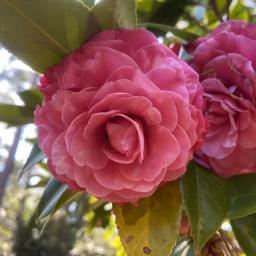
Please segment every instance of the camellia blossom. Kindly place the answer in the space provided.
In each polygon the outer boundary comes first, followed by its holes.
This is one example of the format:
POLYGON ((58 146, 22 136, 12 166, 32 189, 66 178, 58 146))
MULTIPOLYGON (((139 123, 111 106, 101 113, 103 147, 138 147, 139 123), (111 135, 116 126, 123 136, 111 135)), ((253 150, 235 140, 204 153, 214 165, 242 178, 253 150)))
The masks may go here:
POLYGON ((161 183, 176 179, 185 173, 187 162, 192 158, 193 151, 198 148, 205 130, 205 122, 202 112, 203 101, 202 92, 198 76, 186 63, 178 59, 176 55, 167 47, 161 45, 153 34, 143 29, 130 30, 125 29, 115 31, 109 30, 99 33, 81 48, 67 56, 63 62, 56 66, 47 70, 41 81, 40 89, 45 95, 45 102, 35 110, 35 122, 39 129, 39 145, 48 158, 49 169, 56 178, 73 189, 80 191, 86 191, 99 198, 114 202, 135 202, 140 198, 150 196, 161 183))
POLYGON ((243 22, 244 21, 228 21, 221 24, 217 29, 207 36, 203 38, 199 38, 192 46, 191 53, 193 57, 192 61, 192 65, 200 75, 206 101, 206 109, 205 116, 209 123, 209 128, 203 145, 197 157, 198 161, 207 167, 211 168, 218 174, 225 177, 246 173, 256 172, 256 25, 243 22))

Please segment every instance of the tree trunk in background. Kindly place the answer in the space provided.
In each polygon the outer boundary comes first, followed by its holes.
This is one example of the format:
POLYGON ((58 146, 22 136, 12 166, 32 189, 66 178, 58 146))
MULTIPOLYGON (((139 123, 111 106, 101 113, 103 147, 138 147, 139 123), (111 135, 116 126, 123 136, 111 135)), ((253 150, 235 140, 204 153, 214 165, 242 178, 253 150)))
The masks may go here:
POLYGON ((2 203, 4 194, 5 193, 5 189, 7 185, 9 177, 13 169, 15 161, 15 155, 18 147, 19 141, 21 137, 23 128, 21 126, 19 129, 18 127, 14 137, 13 142, 9 150, 9 154, 7 159, 6 160, 4 167, 1 173, 0 174, 0 208, 2 203))

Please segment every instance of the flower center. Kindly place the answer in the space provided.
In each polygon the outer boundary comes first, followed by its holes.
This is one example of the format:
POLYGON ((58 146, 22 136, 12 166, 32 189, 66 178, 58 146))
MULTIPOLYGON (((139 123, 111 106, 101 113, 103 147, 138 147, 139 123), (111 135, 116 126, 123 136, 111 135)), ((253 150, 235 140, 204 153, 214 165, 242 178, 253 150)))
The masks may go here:
POLYGON ((115 150, 120 153, 128 156, 132 155, 135 150, 137 146, 138 141, 137 138, 137 132, 134 126, 130 121, 125 119, 121 117, 116 117, 112 119, 107 123, 106 128, 108 139, 110 146, 115 150))

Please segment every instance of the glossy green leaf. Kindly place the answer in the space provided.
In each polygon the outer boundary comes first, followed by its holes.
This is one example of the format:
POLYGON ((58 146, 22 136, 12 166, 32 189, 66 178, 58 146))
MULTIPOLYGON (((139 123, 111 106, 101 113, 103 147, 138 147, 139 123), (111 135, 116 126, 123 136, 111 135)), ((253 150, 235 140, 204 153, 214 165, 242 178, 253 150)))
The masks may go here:
POLYGON ((229 218, 237 218, 245 216, 256 212, 256 174, 245 174, 247 175, 243 175, 237 176, 232 178, 228 181, 231 185, 229 193, 230 193, 230 203, 228 215, 229 218))
POLYGON ((140 256, 144 255, 159 256, 168 256, 170 253, 176 241, 180 221, 181 207, 181 196, 178 182, 173 182, 157 190, 151 197, 140 200, 137 206, 135 206, 128 204, 120 206, 121 205, 114 205, 114 211, 121 240, 128 256, 140 256))
POLYGON ((47 184, 39 202, 37 209, 37 211, 39 218, 42 218, 48 215, 55 207, 59 200, 62 196, 64 193, 64 192, 68 190, 68 187, 65 185, 56 180, 54 177, 52 177, 47 184))
POLYGON ((169 32, 170 32, 177 37, 183 40, 184 41, 188 42, 193 41, 199 36, 190 32, 188 32, 184 30, 177 29, 177 28, 166 25, 159 24, 153 23, 140 23, 139 25, 140 27, 144 27, 153 29, 161 31, 166 33, 169 32))
POLYGON ((256 212, 256 174, 249 174, 237 176, 227 179, 217 176, 213 173, 199 166, 193 162, 189 165, 189 169, 183 179, 183 195, 185 199, 185 204, 192 227, 192 232, 195 242, 196 249, 199 251, 207 241, 209 237, 215 233, 225 218, 234 219, 249 215, 256 212))
POLYGON ((192 232, 195 243, 196 250, 199 252, 200 250, 211 236, 218 230, 227 214, 228 210, 229 202, 228 195, 229 187, 225 179, 216 176, 210 172, 192 162, 191 161, 187 172, 183 179, 183 193, 185 201, 185 205, 192 228, 192 232))
POLYGON ((19 0, 0 0, 0 43, 15 55, 29 65, 35 70, 43 73, 45 69, 61 61, 68 53, 81 46, 95 31, 93 31, 93 24, 89 24, 89 9, 81 2, 77 0, 19 0))
POLYGON ((96 4, 92 10, 92 15, 94 15, 94 22, 99 25, 98 26, 99 30, 107 29, 110 28, 110 29, 123 27, 124 28, 135 28, 136 26, 136 5, 135 0, 104 0, 96 4))
POLYGON ((16 126, 34 122, 33 121, 33 110, 32 110, 29 108, 22 106, 13 105, 9 104, 0 104, 0 121, 8 123, 10 125, 16 126))
POLYGON ((21 170, 19 174, 19 177, 22 177, 23 174, 28 171, 33 167, 45 157, 43 153, 39 147, 37 143, 33 145, 33 147, 26 162, 21 170))
POLYGON ((256 248, 256 214, 254 214, 242 218, 236 219, 231 221, 233 231, 240 245, 246 254, 248 256, 255 256, 256 248))
POLYGON ((35 109, 36 106, 42 103, 43 97, 43 96, 39 91, 39 90, 34 88, 32 89, 23 91, 19 93, 19 95, 27 107, 34 109, 35 109))

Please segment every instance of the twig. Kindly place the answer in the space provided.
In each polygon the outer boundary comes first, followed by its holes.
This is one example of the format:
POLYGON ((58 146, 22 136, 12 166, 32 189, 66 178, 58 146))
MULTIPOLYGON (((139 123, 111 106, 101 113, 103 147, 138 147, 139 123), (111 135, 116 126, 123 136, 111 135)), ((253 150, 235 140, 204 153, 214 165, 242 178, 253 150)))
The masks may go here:
POLYGON ((215 14, 218 19, 222 22, 223 22, 223 18, 218 8, 217 4, 215 0, 210 0, 210 3, 215 14))

